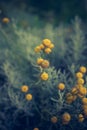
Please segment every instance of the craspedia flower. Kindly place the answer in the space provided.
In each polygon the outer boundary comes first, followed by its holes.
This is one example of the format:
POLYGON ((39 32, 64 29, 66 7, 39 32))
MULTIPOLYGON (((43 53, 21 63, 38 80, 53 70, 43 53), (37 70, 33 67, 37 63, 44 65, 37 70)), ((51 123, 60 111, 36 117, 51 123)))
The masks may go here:
POLYGON ((54 44, 51 43, 49 46, 50 49, 53 49, 54 48, 54 44))
POLYGON ((54 117, 51 117, 51 122, 55 124, 56 122, 57 124, 58 118, 56 116, 52 116, 54 117))
POLYGON ((33 97, 32 98, 32 94, 26 94, 26 97, 25 95, 26 100, 31 101, 33 97))
POLYGON ((43 51, 47 54, 48 54, 52 52, 53 51, 49 48, 47 48, 43 51))
POLYGON ((66 101, 69 105, 70 104, 78 97, 76 95, 72 95, 71 93, 67 93, 66 96, 66 101))
POLYGON ((86 67, 82 66, 80 68, 80 72, 82 73, 86 73, 86 67))
POLYGON ((85 97, 83 98, 82 99, 82 103, 85 105, 87 105, 87 98, 85 97))
POLYGON ((84 96, 87 94, 87 91, 85 87, 81 86, 78 91, 79 91, 79 95, 80 93, 83 97, 84 96))
POLYGON ((39 128, 35 128, 32 130, 39 130, 39 128))
POLYGON ((6 24, 10 22, 10 19, 6 17, 2 19, 2 22, 6 24))
POLYGON ((40 65, 41 65, 44 60, 43 58, 38 58, 37 60, 37 64, 40 65))
POLYGON ((41 67, 44 68, 48 68, 50 64, 48 60, 43 60, 41 64, 41 67))
POLYGON ((76 78, 82 78, 83 76, 84 75, 80 72, 77 72, 76 74, 76 78))
POLYGON ((63 83, 59 83, 58 85, 58 89, 61 90, 61 91, 65 89, 65 84, 63 83))
POLYGON ((42 80, 48 80, 49 77, 48 74, 49 73, 43 72, 40 77, 41 77, 42 80))
POLYGON ((25 85, 21 87, 21 91, 24 92, 28 92, 29 88, 27 85, 25 85))
POLYGON ((78 93, 78 89, 75 87, 73 87, 71 91, 71 93, 75 95, 76 94, 78 93))
POLYGON ((35 46, 37 47, 33 50, 37 53, 41 51, 41 50, 40 46, 35 46))
POLYGON ((43 50, 43 49, 46 47, 42 44, 41 43, 39 47, 43 50))
POLYGON ((51 43, 52 42, 48 39, 44 39, 42 42, 42 43, 45 47, 49 47, 51 43))
POLYGON ((64 124, 68 124, 69 123, 71 119, 71 115, 67 112, 65 112, 62 116, 63 125, 64 124))
POLYGON ((83 122, 84 121, 84 117, 83 114, 79 114, 78 116, 78 120, 79 122, 83 122))
POLYGON ((84 84, 84 79, 83 78, 79 78, 77 81, 78 84, 84 84))

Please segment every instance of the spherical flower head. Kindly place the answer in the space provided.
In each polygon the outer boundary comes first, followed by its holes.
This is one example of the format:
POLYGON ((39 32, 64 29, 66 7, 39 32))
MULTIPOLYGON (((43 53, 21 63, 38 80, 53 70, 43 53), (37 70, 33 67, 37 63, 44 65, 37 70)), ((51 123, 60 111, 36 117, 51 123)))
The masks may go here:
POLYGON ((83 76, 84 75, 80 72, 77 72, 76 74, 76 78, 82 78, 83 76))
POLYGON ((32 130, 39 130, 39 128, 35 128, 32 130))
POLYGON ((80 95, 85 96, 87 93, 87 92, 86 88, 82 86, 83 87, 78 88, 80 89, 78 90, 80 95))
POLYGON ((74 97, 71 93, 67 93, 66 96, 66 101, 69 105, 70 104, 74 101, 74 97))
POLYGON ((82 73, 86 73, 86 67, 82 66, 80 68, 80 72, 82 73))
POLYGON ((41 64, 41 67, 44 68, 48 68, 50 64, 48 60, 43 60, 41 64))
POLYGON ((49 47, 51 43, 52 42, 48 39, 44 39, 42 42, 42 43, 45 47, 49 47))
POLYGON ((29 88, 27 85, 23 85, 21 88, 21 91, 24 92, 28 92, 29 88))
POLYGON ((41 51, 42 50, 46 47, 42 44, 40 44, 41 51))
POLYGON ((78 89, 75 87, 73 87, 71 91, 71 93, 75 95, 76 94, 78 93, 78 89))
POLYGON ((25 95, 26 100, 31 101, 33 97, 32 98, 32 94, 26 94, 26 97, 25 95))
POLYGON ((62 91, 65 89, 65 84, 63 83, 59 83, 58 85, 58 89, 62 91))
POLYGON ((52 52, 53 51, 49 48, 47 48, 43 51, 47 54, 48 54, 52 52))
POLYGON ((45 81, 48 80, 49 77, 48 74, 49 73, 43 72, 40 77, 41 77, 41 79, 45 81))
POLYGON ((71 119, 71 115, 67 112, 66 112, 62 115, 62 119, 64 123, 68 123, 71 119))
POLYGON ((38 58, 37 60, 37 64, 40 65, 41 65, 44 60, 43 58, 38 58))
POLYGON ((77 80, 78 85, 79 84, 83 84, 82 85, 84 84, 84 79, 80 78, 77 80))
POLYGON ((2 19, 2 22, 6 24, 10 22, 10 19, 6 17, 2 19))
POLYGON ((56 116, 52 116, 54 117, 51 117, 51 122, 55 124, 56 122, 57 124, 58 118, 56 116))
POLYGON ((85 97, 83 98, 82 99, 82 103, 85 105, 87 105, 87 98, 85 97))
POLYGON ((52 42, 49 46, 50 49, 53 49, 54 48, 54 44, 52 42))
POLYGON ((41 51, 41 50, 40 46, 35 46, 37 47, 33 50, 37 53, 41 51))
POLYGON ((79 122, 83 122, 84 121, 84 117, 83 114, 79 114, 78 116, 78 120, 79 122))

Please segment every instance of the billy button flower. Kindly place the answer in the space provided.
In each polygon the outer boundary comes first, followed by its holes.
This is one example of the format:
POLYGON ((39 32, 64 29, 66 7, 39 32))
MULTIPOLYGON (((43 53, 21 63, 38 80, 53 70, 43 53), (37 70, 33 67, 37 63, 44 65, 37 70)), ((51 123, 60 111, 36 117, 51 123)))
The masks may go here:
POLYGON ((67 112, 65 112, 62 116, 62 120, 63 124, 68 124, 69 123, 71 119, 71 115, 67 112))
POLYGON ((39 45, 39 46, 41 49, 42 50, 46 47, 42 44, 39 45))
POLYGON ((51 53, 53 51, 49 48, 45 48, 47 49, 44 49, 44 52, 47 54, 51 53))
POLYGON ((21 88, 21 91, 24 92, 28 92, 29 88, 27 85, 23 85, 21 88))
POLYGON ((52 116, 54 117, 51 117, 51 122, 55 124, 56 122, 57 124, 58 118, 56 116, 52 116))
POLYGON ((44 68, 48 68, 50 64, 48 60, 43 60, 41 64, 41 67, 44 68))
POLYGON ((83 114, 79 114, 78 116, 78 120, 79 122, 83 122, 84 121, 84 117, 83 114))
POLYGON ((58 89, 62 91, 65 89, 65 84, 63 83, 59 83, 58 85, 58 89))
POLYGON ((36 46, 34 50, 36 53, 40 52, 41 50, 40 46, 36 46))
POLYGON ((80 72, 77 72, 76 74, 76 78, 82 78, 83 76, 84 75, 80 72))
POLYGON ((49 76, 48 73, 44 72, 43 72, 40 77, 42 81, 43 80, 45 81, 48 80, 49 76))
POLYGON ((82 66, 80 68, 80 72, 84 74, 85 72, 86 74, 86 67, 82 66))
POLYGON ((72 93, 67 93, 66 96, 66 102, 69 104, 73 103, 72 102, 76 100, 77 96, 76 95, 72 95, 72 93))
POLYGON ((51 45, 51 41, 48 39, 44 39, 42 42, 42 43, 45 47, 49 47, 51 45))
POLYGON ((78 89, 75 87, 74 86, 71 90, 71 92, 74 96, 75 95, 78 93, 78 89))
POLYGON ((32 98, 32 94, 26 94, 25 96, 26 100, 31 101, 33 97, 32 98))
MULTIPOLYGON (((77 93, 83 96, 85 96, 87 93, 87 91, 85 87, 83 86, 79 87, 79 91, 78 89, 79 92, 77 93)), ((78 94, 78 96, 79 96, 79 95, 78 94)))
POLYGON ((78 84, 82 84, 83 86, 84 82, 84 79, 82 78, 78 78, 77 82, 78 84))
POLYGON ((54 48, 54 44, 52 42, 49 46, 50 49, 53 49, 54 48))
POLYGON ((10 21, 10 19, 6 17, 5 16, 2 20, 2 21, 4 24, 8 24, 10 21))
POLYGON ((82 101, 83 105, 87 105, 87 98, 85 97, 81 99, 83 100, 82 101))
POLYGON ((37 64, 40 65, 41 65, 44 60, 43 58, 38 58, 37 60, 37 64))

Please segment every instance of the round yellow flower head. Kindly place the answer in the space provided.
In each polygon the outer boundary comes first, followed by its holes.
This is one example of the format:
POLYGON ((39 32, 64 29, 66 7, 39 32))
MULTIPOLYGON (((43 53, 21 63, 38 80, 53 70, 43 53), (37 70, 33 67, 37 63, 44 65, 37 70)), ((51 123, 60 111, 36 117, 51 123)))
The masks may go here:
POLYGON ((39 58, 37 60, 37 64, 40 65, 41 65, 44 60, 45 59, 39 58))
POLYGON ((61 90, 61 91, 65 89, 65 84, 63 83, 59 83, 58 85, 58 89, 61 90))
POLYGON ((82 86, 83 87, 78 88, 80 89, 78 90, 80 95, 85 96, 87 93, 87 92, 86 88, 82 86))
POLYGON ((40 44, 40 48, 43 50, 45 47, 43 44, 40 44))
POLYGON ((87 105, 87 98, 85 97, 83 98, 82 99, 82 103, 85 105, 87 105))
POLYGON ((49 73, 43 72, 40 77, 41 77, 42 80, 48 80, 49 77, 48 74, 49 73))
POLYGON ((29 101, 32 100, 32 94, 26 94, 25 98, 27 98, 25 99, 29 101))
POLYGON ((37 53, 41 51, 41 50, 40 46, 35 46, 37 47, 33 50, 37 53))
POLYGON ((2 22, 6 24, 10 22, 10 19, 6 17, 2 19, 2 22))
POLYGON ((76 74, 76 78, 82 78, 83 76, 84 75, 80 72, 77 72, 76 74))
POLYGON ((43 60, 41 64, 41 67, 44 68, 48 68, 50 64, 48 60, 43 60))
POLYGON ((79 84, 84 84, 84 79, 80 78, 77 80, 78 85, 79 84))
POLYGON ((82 66, 80 68, 80 72, 82 73, 86 73, 86 67, 82 66))
POLYGON ((47 48, 43 51, 47 54, 48 54, 52 52, 53 51, 49 48, 47 48))
POLYGON ((51 122, 55 124, 56 122, 57 124, 58 118, 56 116, 52 116, 54 117, 51 117, 51 122))
POLYGON ((79 114, 78 116, 78 120, 79 122, 83 122, 84 121, 84 117, 83 114, 79 114))
POLYGON ((78 89, 75 87, 73 87, 71 91, 71 93, 75 95, 76 94, 78 93, 78 89))
POLYGON ((35 128, 32 130, 39 130, 39 128, 35 128))
POLYGON ((45 47, 49 47, 51 43, 52 42, 48 39, 44 39, 42 42, 42 43, 45 47))
POLYGON ((26 85, 25 85, 21 87, 21 91, 24 92, 28 92, 29 87, 26 85))
POLYGON ((55 48, 54 47, 54 44, 52 42, 49 47, 51 49, 55 48))
POLYGON ((71 93, 67 93, 66 96, 66 101, 69 105, 70 104, 75 100, 75 98, 71 93))
POLYGON ((64 124, 68 124, 71 119, 71 115, 69 113, 65 112, 62 116, 62 120, 64 124))

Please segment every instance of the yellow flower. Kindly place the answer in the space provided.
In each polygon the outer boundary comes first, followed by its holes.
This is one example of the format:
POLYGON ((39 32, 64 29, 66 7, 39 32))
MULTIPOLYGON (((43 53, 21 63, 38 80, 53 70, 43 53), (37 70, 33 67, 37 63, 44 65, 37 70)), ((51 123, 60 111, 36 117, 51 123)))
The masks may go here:
POLYGON ((83 98, 82 99, 82 103, 85 105, 87 105, 87 98, 85 97, 83 98))
POLYGON ((21 91, 24 92, 28 92, 29 87, 26 85, 25 85, 21 87, 21 91))
POLYGON ((30 101, 31 99, 32 101, 32 94, 26 94, 26 98, 25 96, 26 100, 30 101))
POLYGON ((40 44, 40 48, 43 50, 45 47, 43 44, 40 44))
POLYGON ((80 78, 77 80, 78 85, 79 84, 84 84, 84 79, 80 78))
POLYGON ((83 114, 79 114, 78 116, 78 120, 79 122, 83 122, 84 121, 84 117, 83 114))
POLYGON ((77 78, 82 78, 83 76, 84 75, 80 72, 77 72, 76 75, 77 78))
POLYGON ((61 91, 65 89, 65 84, 63 83, 59 83, 58 85, 58 89, 61 90, 61 91))
POLYGON ((48 54, 52 52, 53 51, 49 48, 47 48, 43 51, 47 54, 48 54))
POLYGON ((32 130, 39 130, 39 128, 35 128, 32 130))
POLYGON ((40 65, 41 65, 44 59, 40 58, 37 59, 37 64, 40 65))
POLYGON ((40 46, 35 46, 37 47, 33 50, 37 53, 41 51, 41 50, 40 46))
POLYGON ((49 78, 48 73, 44 72, 43 72, 40 77, 41 77, 42 80, 48 80, 48 76, 49 78))
POLYGON ((68 124, 71 119, 71 115, 67 112, 65 112, 62 116, 63 125, 64 124, 68 124))
POLYGON ((53 123, 57 123, 58 119, 56 116, 52 116, 54 117, 51 117, 51 122, 53 123))
POLYGON ((80 89, 78 90, 80 95, 84 96, 85 95, 87 94, 87 91, 85 87, 82 86, 78 88, 80 89))
POLYGON ((78 93, 78 89, 75 87, 73 87, 71 91, 71 93, 75 95, 76 94, 78 93))
POLYGON ((10 22, 10 19, 6 17, 2 19, 2 22, 6 24, 10 22))
POLYGON ((86 67, 82 66, 80 68, 80 72, 82 73, 86 73, 86 67))
POLYGON ((51 49, 55 48, 54 47, 54 44, 51 43, 49 47, 51 49))
POLYGON ((49 61, 47 60, 43 60, 41 64, 42 69, 43 68, 45 68, 49 67, 49 61))
POLYGON ((42 42, 43 45, 47 47, 49 47, 51 43, 52 42, 48 39, 44 39, 42 42))

